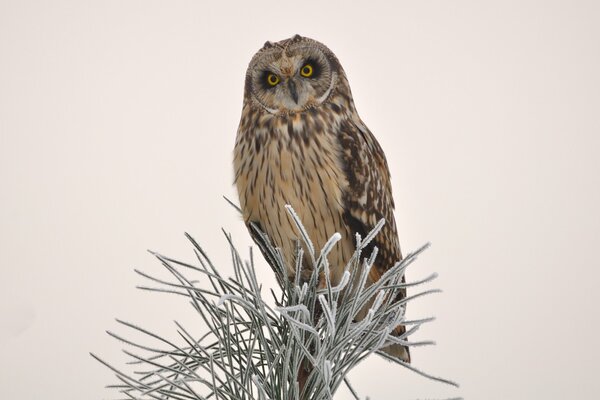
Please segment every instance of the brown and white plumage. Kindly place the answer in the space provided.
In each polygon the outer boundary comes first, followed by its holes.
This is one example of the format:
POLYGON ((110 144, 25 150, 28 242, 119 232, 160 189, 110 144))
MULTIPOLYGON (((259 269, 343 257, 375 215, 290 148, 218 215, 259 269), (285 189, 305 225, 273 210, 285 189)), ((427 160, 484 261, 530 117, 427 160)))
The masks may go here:
MULTIPOLYGON (((387 223, 371 244, 380 249, 369 279, 376 282, 384 272, 402 258, 393 212, 394 208, 389 171, 383 151, 375 138, 358 116, 346 76, 336 56, 324 45, 316 41, 297 36, 275 43, 268 42, 252 59, 247 71, 242 116, 237 135, 234 153, 235 182, 238 190, 243 217, 247 224, 256 223, 281 250, 290 269, 290 276, 294 274, 294 253, 299 234, 283 206, 289 203, 299 216, 316 248, 320 249, 336 231, 343 237, 330 254, 331 278, 334 284, 338 282, 355 249, 355 232, 364 236, 383 217, 387 223)), ((408 349, 397 344, 386 349, 389 353, 410 362, 408 349)), ((396 333, 404 333, 404 326, 398 326, 396 333)))

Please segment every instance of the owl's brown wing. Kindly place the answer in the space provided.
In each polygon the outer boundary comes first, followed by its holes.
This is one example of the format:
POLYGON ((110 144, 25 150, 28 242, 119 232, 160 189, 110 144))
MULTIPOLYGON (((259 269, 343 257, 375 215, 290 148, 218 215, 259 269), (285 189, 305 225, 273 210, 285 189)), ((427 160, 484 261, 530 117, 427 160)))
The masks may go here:
POLYGON ((376 270, 375 282, 388 269, 402 259, 396 226, 393 213, 394 209, 389 169, 384 153, 376 139, 364 124, 359 119, 346 121, 341 127, 340 142, 343 152, 343 162, 348 182, 348 188, 343 195, 344 205, 344 219, 352 232, 358 232, 363 238, 371 230, 380 219, 385 219, 385 224, 383 228, 370 244, 377 247, 379 251, 374 265, 376 270))
MULTIPOLYGON (((372 282, 378 281, 384 273, 402 258, 396 226, 393 213, 394 209, 389 169, 384 153, 376 139, 360 119, 346 121, 341 127, 340 142, 343 152, 343 161, 348 182, 348 188, 344 194, 344 220, 352 232, 359 233, 363 239, 381 218, 385 219, 386 224, 366 249, 366 254, 370 254, 374 245, 378 248, 378 254, 369 277, 372 282)), ((409 348, 395 343, 383 349, 387 353, 409 363, 411 359, 409 348)), ((399 325, 394 330, 394 334, 398 336, 406 332, 405 326, 399 325)), ((401 289, 397 296, 397 301, 406 297, 406 289, 401 289)), ((403 276, 402 282, 406 282, 403 276)))

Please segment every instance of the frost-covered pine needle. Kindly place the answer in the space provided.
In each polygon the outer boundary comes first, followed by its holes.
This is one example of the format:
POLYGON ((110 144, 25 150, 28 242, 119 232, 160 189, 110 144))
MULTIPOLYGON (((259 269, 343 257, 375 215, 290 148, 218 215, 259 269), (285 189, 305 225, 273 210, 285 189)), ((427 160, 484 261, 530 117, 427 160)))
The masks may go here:
MULTIPOLYGON (((235 248, 229 235, 225 234, 231 249, 234 277, 224 277, 193 238, 186 234, 194 249, 198 264, 185 263, 153 253, 172 276, 170 282, 136 270, 151 285, 139 287, 146 290, 176 294, 187 298, 197 313, 206 332, 202 335, 193 333, 176 322, 177 337, 167 339, 134 324, 117 320, 123 326, 146 336, 149 343, 142 344, 111 332, 109 334, 129 347, 125 350, 136 370, 130 371, 115 367, 96 356, 91 355, 115 373, 118 383, 109 386, 119 392, 119 398, 130 399, 198 400, 203 399, 236 400, 278 400, 331 399, 343 382, 357 400, 359 396, 346 377, 348 372, 370 354, 377 353, 398 364, 434 380, 457 386, 454 382, 432 376, 381 352, 382 348, 394 343, 410 346, 428 345, 434 342, 410 342, 407 337, 433 318, 406 321, 404 317, 405 303, 415 298, 438 291, 425 290, 396 302, 397 294, 404 288, 431 282, 437 275, 412 283, 402 283, 404 271, 428 245, 408 255, 384 274, 380 280, 371 286, 364 285, 375 256, 363 259, 360 253, 384 225, 382 220, 360 243, 339 284, 335 287, 327 278, 323 289, 318 289, 318 275, 329 277, 327 255, 341 236, 336 233, 317 255, 301 222, 291 208, 287 207, 299 230, 312 265, 312 279, 301 283, 299 277, 289 277, 282 255, 257 228, 253 227, 255 238, 268 263, 277 275, 281 291, 275 295, 275 307, 270 307, 263 297, 260 280, 255 273, 253 257, 245 263, 235 248), (407 333, 399 338, 389 334, 400 322, 407 326, 407 333), (374 302, 363 321, 355 321, 356 313, 370 302, 374 302), (303 388, 297 383, 301 368, 309 375, 303 388)), ((297 247, 297 258, 303 257, 302 245, 297 247)), ((299 272, 302 264, 299 260, 295 270, 299 272)), ((360 390, 368 393, 369 387, 360 390)))

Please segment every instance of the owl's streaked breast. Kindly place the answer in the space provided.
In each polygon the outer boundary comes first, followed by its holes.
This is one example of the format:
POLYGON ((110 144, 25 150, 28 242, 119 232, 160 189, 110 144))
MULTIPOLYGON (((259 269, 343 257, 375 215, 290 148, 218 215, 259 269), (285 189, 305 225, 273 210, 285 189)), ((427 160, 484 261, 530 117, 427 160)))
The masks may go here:
POLYGON ((296 261, 292 259, 299 235, 284 207, 287 203, 292 206, 303 223, 318 252, 335 231, 341 233, 344 239, 334 249, 329 258, 332 267, 336 266, 331 280, 338 281, 354 250, 352 236, 343 220, 343 193, 348 184, 343 168, 340 145, 334 132, 335 121, 320 121, 317 113, 310 115, 297 114, 286 116, 264 115, 250 126, 242 121, 236 142, 234 160, 237 187, 244 219, 247 223, 257 222, 277 247, 281 248, 292 273, 296 261))

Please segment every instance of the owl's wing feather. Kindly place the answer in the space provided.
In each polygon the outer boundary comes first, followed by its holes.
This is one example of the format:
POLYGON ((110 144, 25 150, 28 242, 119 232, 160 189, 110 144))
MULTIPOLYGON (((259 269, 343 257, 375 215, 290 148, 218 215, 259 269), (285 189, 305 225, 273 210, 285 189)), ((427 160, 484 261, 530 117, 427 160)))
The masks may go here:
MULTIPOLYGON (((340 142, 343 154, 343 161, 349 186, 344 194, 344 220, 352 232, 358 233, 364 238, 380 219, 385 219, 385 224, 366 249, 367 255, 371 253, 373 245, 377 247, 379 251, 369 277, 372 282, 378 281, 383 274, 402 258, 396 226, 393 213, 394 207, 389 169, 384 153, 376 139, 360 119, 356 118, 348 121, 341 127, 340 142)), ((410 363, 411 358, 409 348, 395 343, 385 348, 385 352, 406 362, 410 363)), ((406 329, 404 325, 399 325, 393 330, 394 335, 399 336, 405 333, 406 329)), ((406 297, 406 289, 402 289, 398 292, 397 301, 406 297)), ((405 282, 404 276, 401 282, 405 282)))
POLYGON ((378 280, 380 276, 402 258, 394 216, 394 205, 389 170, 385 156, 378 142, 362 121, 349 119, 341 128, 340 142, 343 153, 343 161, 348 183, 348 187, 343 196, 344 204, 344 220, 352 232, 357 232, 363 237, 371 230, 380 219, 385 219, 385 225, 369 246, 377 246, 379 252, 375 262, 374 281, 378 280))

